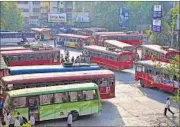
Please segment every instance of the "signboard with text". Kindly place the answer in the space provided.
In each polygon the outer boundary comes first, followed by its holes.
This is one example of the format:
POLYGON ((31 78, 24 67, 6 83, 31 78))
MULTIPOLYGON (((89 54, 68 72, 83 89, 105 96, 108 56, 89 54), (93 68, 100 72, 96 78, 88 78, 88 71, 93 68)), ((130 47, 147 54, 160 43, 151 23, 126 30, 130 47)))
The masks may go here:
POLYGON ((152 31, 155 32, 161 32, 162 30, 162 23, 161 19, 153 19, 152 27, 152 31))
POLYGON ((72 15, 72 22, 90 22, 90 19, 89 12, 73 12, 72 15))
POLYGON ((66 22, 66 13, 61 13, 59 14, 48 14, 48 22, 66 22))
POLYGON ((158 18, 162 18, 162 5, 154 5, 153 8, 153 17, 154 19, 158 18))

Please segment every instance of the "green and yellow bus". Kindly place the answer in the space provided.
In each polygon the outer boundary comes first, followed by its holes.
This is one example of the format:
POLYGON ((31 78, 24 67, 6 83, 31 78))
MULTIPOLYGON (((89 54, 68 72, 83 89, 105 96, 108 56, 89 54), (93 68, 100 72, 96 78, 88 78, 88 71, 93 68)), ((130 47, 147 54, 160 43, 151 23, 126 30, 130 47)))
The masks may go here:
POLYGON ((78 84, 62 85, 45 87, 31 88, 22 89, 18 90, 14 90, 7 92, 6 100, 5 100, 3 113, 7 116, 7 112, 12 113, 10 114, 15 114, 18 112, 24 117, 28 120, 33 113, 34 116, 36 121, 40 121, 67 117, 69 112, 71 112, 73 117, 73 120, 77 120, 79 116, 92 114, 94 113, 98 113, 102 110, 102 106, 100 97, 98 87, 95 83, 81 83, 83 84, 78 84))

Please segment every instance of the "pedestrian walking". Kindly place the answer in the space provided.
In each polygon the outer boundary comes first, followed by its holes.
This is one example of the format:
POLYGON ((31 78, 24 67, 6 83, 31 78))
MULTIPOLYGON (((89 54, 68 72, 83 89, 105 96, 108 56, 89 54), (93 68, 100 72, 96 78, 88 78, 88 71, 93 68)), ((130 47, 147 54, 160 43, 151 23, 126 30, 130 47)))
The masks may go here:
POLYGON ((30 123, 32 127, 35 127, 35 118, 33 114, 33 112, 30 117, 30 123))
POLYGON ((167 97, 164 111, 164 115, 166 116, 167 110, 171 113, 172 113, 173 116, 174 114, 170 109, 170 104, 171 106, 170 99, 171 98, 167 97))
POLYGON ((21 126, 20 123, 19 117, 16 117, 15 121, 15 125, 13 126, 17 127, 20 127, 21 126))
POLYGON ((17 115, 18 113, 18 118, 21 126, 23 123, 23 118, 18 111, 17 115))
POLYGON ((65 62, 64 57, 61 61, 62 64, 65 62))
POLYGON ((9 127, 14 127, 15 121, 15 119, 12 113, 11 115, 9 112, 9 118, 7 119, 11 120, 9 122, 9 127))
POLYGON ((74 63, 74 55, 71 59, 71 62, 74 63))
POLYGON ((3 101, 1 97, 0 100, 0 116, 2 119, 3 115, 3 111, 2 113, 3 107, 3 101))
POLYGON ((72 121, 72 115, 70 111, 68 114, 67 122, 67 126, 70 127, 71 127, 72 121))

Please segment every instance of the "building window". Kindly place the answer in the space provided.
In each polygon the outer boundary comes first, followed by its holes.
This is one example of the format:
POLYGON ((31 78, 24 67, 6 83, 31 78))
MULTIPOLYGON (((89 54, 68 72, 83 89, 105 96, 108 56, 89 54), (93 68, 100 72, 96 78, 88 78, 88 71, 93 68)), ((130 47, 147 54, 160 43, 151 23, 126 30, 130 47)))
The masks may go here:
POLYGON ((29 12, 29 9, 22 9, 23 12, 29 12))
POLYGON ((40 1, 33 1, 33 4, 40 4, 40 1))
POLYGON ((40 9, 38 8, 33 8, 33 12, 40 12, 40 9))
POLYGON ((28 1, 18 1, 17 4, 28 4, 28 1))

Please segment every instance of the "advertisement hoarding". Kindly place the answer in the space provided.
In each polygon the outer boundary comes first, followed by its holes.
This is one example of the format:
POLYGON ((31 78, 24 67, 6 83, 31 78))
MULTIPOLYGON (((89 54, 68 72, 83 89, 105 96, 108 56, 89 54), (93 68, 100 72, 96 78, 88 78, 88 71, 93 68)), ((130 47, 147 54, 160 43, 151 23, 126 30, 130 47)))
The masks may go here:
POLYGON ((72 22, 90 22, 90 19, 89 12, 73 12, 72 15, 72 22))
POLYGON ((128 28, 129 24, 129 9, 124 7, 122 8, 120 8, 120 17, 119 21, 121 29, 122 28, 128 28))
POLYGON ((66 13, 52 14, 53 13, 49 14, 48 15, 48 22, 66 22, 66 13))

